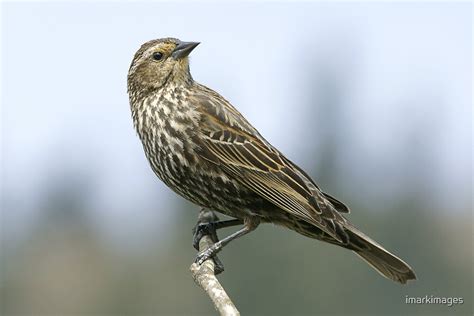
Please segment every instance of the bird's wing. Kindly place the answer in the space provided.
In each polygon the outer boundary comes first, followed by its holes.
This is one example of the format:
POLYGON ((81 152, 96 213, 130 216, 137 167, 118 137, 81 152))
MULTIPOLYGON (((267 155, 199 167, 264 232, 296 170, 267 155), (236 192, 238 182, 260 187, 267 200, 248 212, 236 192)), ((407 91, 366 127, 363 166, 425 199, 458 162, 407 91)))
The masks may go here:
POLYGON ((346 221, 333 207, 316 185, 306 176, 296 166, 273 147, 247 122, 243 116, 224 99, 211 90, 206 93, 191 96, 191 100, 201 115, 200 127, 196 140, 199 146, 196 150, 201 157, 219 166, 238 181, 253 191, 280 208, 301 219, 314 225, 338 241, 343 243, 347 241, 347 236, 341 226, 346 221))
POLYGON ((327 193, 323 192, 311 178, 310 176, 306 174, 307 173, 295 164, 290 161, 283 156, 281 157, 284 159, 286 159, 289 164, 290 164, 297 170, 305 177, 310 180, 312 185, 317 188, 332 205, 338 212, 343 213, 350 213, 350 211, 349 207, 342 202, 327 193))

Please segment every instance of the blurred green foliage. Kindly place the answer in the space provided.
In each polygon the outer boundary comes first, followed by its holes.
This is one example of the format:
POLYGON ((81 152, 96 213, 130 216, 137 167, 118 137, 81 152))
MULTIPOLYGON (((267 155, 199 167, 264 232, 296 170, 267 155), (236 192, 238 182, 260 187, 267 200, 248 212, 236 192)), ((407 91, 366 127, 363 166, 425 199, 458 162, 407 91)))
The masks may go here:
MULTIPOLYGON (((417 197, 408 197, 394 205, 384 205, 385 211, 381 212, 363 200, 353 201, 350 219, 369 235, 410 263, 414 268, 419 279, 405 286, 393 283, 380 276, 350 251, 302 237, 291 231, 270 225, 263 225, 255 232, 228 246, 220 255, 226 268, 220 279, 243 315, 342 315, 350 314, 371 315, 469 315, 472 311, 472 223, 469 210, 454 215, 427 208, 417 197), (440 305, 405 305, 405 295, 414 296, 430 295, 464 297, 464 304, 451 307, 440 305)), ((204 294, 193 282, 188 269, 195 253, 191 245, 191 229, 195 223, 197 210, 195 206, 177 199, 176 208, 177 217, 170 222, 161 224, 173 226, 166 237, 156 231, 157 246, 124 253, 111 250, 98 234, 94 222, 81 206, 81 195, 59 190, 59 195, 49 197, 43 208, 45 216, 39 218, 27 239, 3 252, 2 315, 205 315, 214 314, 212 305, 204 294)), ((227 234, 231 229, 220 232, 220 236, 227 234)))

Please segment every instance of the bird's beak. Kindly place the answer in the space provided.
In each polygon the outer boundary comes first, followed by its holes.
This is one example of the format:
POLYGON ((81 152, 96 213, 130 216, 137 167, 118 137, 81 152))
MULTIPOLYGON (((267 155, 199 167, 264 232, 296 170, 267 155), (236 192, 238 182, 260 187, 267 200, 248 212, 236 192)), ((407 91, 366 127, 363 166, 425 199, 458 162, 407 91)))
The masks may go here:
POLYGON ((177 47, 176 47, 172 53, 172 56, 175 60, 183 58, 189 55, 194 48, 198 46, 201 42, 180 42, 177 47))

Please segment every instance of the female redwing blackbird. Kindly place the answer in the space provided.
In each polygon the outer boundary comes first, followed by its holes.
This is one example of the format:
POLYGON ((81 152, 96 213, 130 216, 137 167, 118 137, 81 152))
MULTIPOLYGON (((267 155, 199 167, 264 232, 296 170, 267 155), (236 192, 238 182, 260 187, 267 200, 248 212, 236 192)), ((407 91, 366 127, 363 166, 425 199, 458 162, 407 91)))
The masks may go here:
POLYGON ((168 186, 178 194, 202 207, 218 211, 236 219, 210 224, 211 228, 219 228, 243 223, 242 229, 218 242, 206 251, 199 253, 196 260, 200 264, 217 253, 228 242, 253 230, 261 223, 272 223, 286 227, 303 235, 331 243, 352 250, 384 276, 400 283, 416 278, 410 266, 355 228, 342 214, 350 210, 341 202, 321 190, 309 176, 262 137, 259 133, 228 101, 214 91, 194 81, 190 73, 188 55, 200 43, 192 42, 183 42, 173 37, 148 41, 136 52, 128 73, 128 89, 134 125, 142 142, 147 157, 155 174, 168 186))

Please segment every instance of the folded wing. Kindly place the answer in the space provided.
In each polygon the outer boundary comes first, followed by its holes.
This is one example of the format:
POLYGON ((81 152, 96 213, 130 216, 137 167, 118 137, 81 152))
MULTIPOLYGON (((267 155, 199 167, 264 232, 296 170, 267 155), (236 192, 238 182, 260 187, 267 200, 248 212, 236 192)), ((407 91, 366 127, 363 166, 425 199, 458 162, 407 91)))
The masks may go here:
POLYGON ((265 199, 296 217, 314 225, 339 242, 348 243, 348 238, 341 226, 346 222, 344 218, 339 214, 331 203, 335 199, 324 194, 305 173, 269 144, 245 119, 241 114, 219 95, 207 93, 200 95, 196 95, 191 98, 201 115, 200 129, 198 137, 200 146, 196 151, 201 157, 219 166, 236 180, 265 199))

